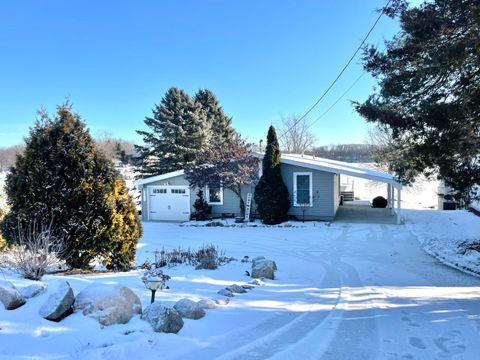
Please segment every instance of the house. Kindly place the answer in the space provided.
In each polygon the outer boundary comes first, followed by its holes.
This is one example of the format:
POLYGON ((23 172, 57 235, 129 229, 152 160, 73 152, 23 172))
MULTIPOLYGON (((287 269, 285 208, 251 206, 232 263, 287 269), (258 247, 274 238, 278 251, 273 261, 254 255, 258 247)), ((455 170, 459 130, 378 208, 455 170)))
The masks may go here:
MULTIPOLYGON (((291 207, 289 211, 289 215, 308 220, 315 220, 330 221, 334 219, 341 202, 340 175, 362 178, 382 182, 388 185, 387 195, 390 208, 394 211, 394 192, 397 188, 397 217, 399 221, 401 191, 402 185, 391 174, 360 167, 344 162, 304 155, 288 154, 281 154, 281 170, 282 176, 291 196, 291 207)), ((135 186, 142 192, 142 220, 147 221, 187 221, 194 211, 193 206, 198 189, 191 188, 188 182, 185 178, 183 170, 172 172, 135 181, 135 186)), ((227 214, 240 215, 239 197, 231 191, 218 186, 204 189, 204 195, 207 201, 212 207, 212 217, 218 217, 227 214)), ((248 193, 254 194, 255 184, 243 186, 241 198, 246 199, 248 193)), ((264 156, 258 153, 254 155, 260 159, 264 156)))

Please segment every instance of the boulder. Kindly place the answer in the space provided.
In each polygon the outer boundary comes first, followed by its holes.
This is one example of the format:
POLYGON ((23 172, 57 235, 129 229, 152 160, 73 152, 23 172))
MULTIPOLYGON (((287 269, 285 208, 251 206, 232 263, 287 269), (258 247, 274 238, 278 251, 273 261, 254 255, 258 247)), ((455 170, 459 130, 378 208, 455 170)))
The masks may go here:
POLYGON ((249 281, 248 285, 249 284, 256 286, 260 286, 264 285, 260 280, 256 279, 249 281))
POLYGON ((217 292, 220 295, 228 297, 234 297, 234 295, 230 290, 224 289, 222 289, 217 292))
POLYGON ((174 333, 178 333, 184 324, 182 317, 178 313, 175 309, 165 307, 160 303, 156 302, 146 307, 141 316, 141 318, 145 320, 150 323, 152 327, 155 332, 174 333))
POLYGON ((263 260, 267 259, 263 256, 258 256, 252 259, 252 268, 254 267, 257 261, 263 260))
POLYGON ((226 290, 227 290, 233 293, 246 293, 246 291, 243 287, 236 284, 234 284, 227 287, 226 286, 226 290))
POLYGON ((17 308, 25 304, 26 302, 25 298, 21 294, 12 283, 8 282, 9 281, 0 280, 0 300, 3 304, 6 310, 12 310, 17 308))
POLYGON ((217 307, 217 303, 214 301, 210 299, 203 299, 198 302, 198 305, 203 309, 213 309, 217 307))
POLYGON ((27 286, 19 289, 20 292, 22 296, 28 299, 28 298, 32 298, 39 295, 43 293, 47 290, 48 286, 48 284, 43 282, 37 282, 27 286))
POLYGON ((242 285, 242 288, 246 290, 250 290, 254 288, 256 286, 250 285, 242 285))
POLYGON ((205 312, 201 306, 197 303, 189 299, 185 298, 180 300, 174 305, 174 309, 183 317, 195 320, 199 319, 205 316, 205 312))
POLYGON ((227 305, 230 301, 230 299, 228 298, 217 298, 216 300, 215 298, 215 303, 219 305, 227 305))
POLYGON ((261 278, 274 279, 274 273, 276 269, 277 271, 277 267, 274 261, 265 259, 261 259, 263 260, 254 261, 252 265, 252 277, 255 278, 261 278))
POLYGON ((132 318, 134 314, 142 314, 142 308, 140 299, 132 290, 127 287, 118 285, 114 286, 99 284, 92 284, 80 292, 75 300, 74 307, 74 312, 82 311, 83 315, 93 318, 101 324, 106 326, 114 324, 125 324, 132 318))
POLYGON ((44 318, 51 321, 60 321, 65 317, 72 313, 72 306, 75 300, 73 291, 67 281, 61 281, 58 286, 55 292, 51 294, 47 300, 42 306, 39 311, 40 315, 44 318))

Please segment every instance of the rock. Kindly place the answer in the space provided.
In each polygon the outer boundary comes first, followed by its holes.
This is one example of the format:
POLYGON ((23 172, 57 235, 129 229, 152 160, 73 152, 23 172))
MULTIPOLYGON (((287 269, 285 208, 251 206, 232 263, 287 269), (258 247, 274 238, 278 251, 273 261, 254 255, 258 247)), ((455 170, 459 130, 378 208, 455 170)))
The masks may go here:
POLYGON ((28 298, 32 298, 39 295, 43 293, 47 290, 49 284, 41 282, 37 282, 35 283, 30 285, 22 288, 19 290, 22 296, 28 299, 28 298))
POLYGON ((183 320, 179 313, 174 309, 165 307, 160 302, 155 302, 149 306, 142 312, 141 318, 145 320, 150 323, 152 327, 155 332, 174 333, 178 333, 184 324, 183 320))
POLYGON ((230 297, 234 297, 234 294, 229 290, 225 289, 221 289, 221 290, 217 292, 220 295, 230 297))
POLYGON ((83 315, 91 317, 95 319, 101 324, 106 326, 114 324, 125 324, 132 318, 134 314, 142 314, 142 309, 140 299, 132 290, 127 287, 118 285, 113 286, 98 284, 92 284, 83 290, 78 294, 74 304, 74 311, 82 311, 83 315))
POLYGON ((248 285, 249 284, 256 286, 260 286, 264 284, 263 283, 257 279, 256 279, 249 281, 248 285))
POLYGON ((230 301, 230 299, 228 298, 219 298, 215 299, 216 304, 221 305, 227 305, 230 301))
POLYGON ((236 284, 234 284, 227 287, 226 286, 226 290, 227 290, 233 293, 246 293, 246 291, 243 287, 236 284))
POLYGON ((0 300, 3 304, 6 310, 12 310, 17 308, 25 304, 26 302, 25 298, 21 294, 14 285, 7 281, 0 280, 0 300))
POLYGON ((185 298, 180 300, 174 305, 174 309, 183 317, 195 320, 199 319, 205 316, 205 312, 201 306, 197 303, 189 299, 185 298))
POLYGON ((289 223, 285 223, 283 226, 283 227, 288 228, 294 227, 293 226, 293 225, 289 223))
POLYGON ((242 288, 246 290, 249 290, 254 289, 255 286, 251 285, 242 285, 242 288))
POLYGON ((67 281, 61 281, 57 288, 55 292, 51 294, 47 300, 42 306, 39 311, 40 315, 44 318, 51 321, 59 321, 72 313, 72 306, 75 300, 73 291, 67 281))
POLYGON ((213 309, 217 307, 217 303, 214 301, 210 299, 203 299, 198 302, 198 305, 203 309, 213 309))
POLYGON ((263 256, 258 256, 252 259, 252 268, 254 267, 257 261, 263 260, 267 259, 263 256))
POLYGON ((252 277, 255 278, 261 278, 263 277, 269 279, 274 279, 274 273, 276 269, 277 271, 277 267, 274 261, 263 259, 265 260, 261 260, 255 261, 252 265, 252 277))

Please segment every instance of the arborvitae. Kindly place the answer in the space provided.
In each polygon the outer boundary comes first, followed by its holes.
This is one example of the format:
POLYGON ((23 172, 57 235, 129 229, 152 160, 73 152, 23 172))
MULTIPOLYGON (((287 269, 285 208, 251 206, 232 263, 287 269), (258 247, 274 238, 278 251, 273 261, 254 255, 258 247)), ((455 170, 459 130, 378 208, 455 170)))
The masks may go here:
POLYGON ((235 131, 232 126, 232 118, 225 114, 218 100, 213 92, 207 89, 200 89, 195 96, 195 101, 200 104, 205 112, 212 131, 212 138, 211 142, 213 146, 218 146, 218 144, 232 140, 235 135, 235 131))
POLYGON ((135 146, 138 153, 137 162, 138 169, 143 177, 147 177, 182 169, 187 164, 195 162, 198 153, 207 146, 210 139, 210 128, 204 111, 198 103, 182 90, 172 87, 167 92, 158 105, 152 111, 154 117, 146 117, 144 122, 149 127, 149 131, 137 131, 143 138, 144 146, 135 146))
POLYGON ((11 209, 3 223, 3 231, 6 238, 10 243, 14 241, 18 226, 25 226, 34 220, 47 224, 52 223, 53 228, 65 234, 66 250, 63 255, 68 265, 77 268, 86 268, 96 256, 102 255, 110 267, 124 268, 133 260, 135 253, 135 246, 141 234, 140 222, 136 214, 134 203, 128 195, 125 185, 115 170, 113 163, 97 150, 94 142, 79 115, 72 113, 71 108, 68 104, 58 107, 55 119, 49 119, 45 114, 38 120, 27 138, 24 152, 18 156, 6 180, 6 191, 11 209))
POLYGON ((193 206, 195 210, 194 216, 195 215, 195 220, 208 220, 212 210, 212 206, 208 205, 204 197, 203 192, 200 188, 197 193, 197 198, 194 203, 193 206))
POLYGON ((280 149, 276 133, 274 127, 270 126, 268 133, 266 150, 262 165, 263 173, 255 189, 255 193, 254 197, 258 212, 264 224, 277 224, 288 219, 288 211, 291 205, 288 190, 283 181, 280 168, 280 149))

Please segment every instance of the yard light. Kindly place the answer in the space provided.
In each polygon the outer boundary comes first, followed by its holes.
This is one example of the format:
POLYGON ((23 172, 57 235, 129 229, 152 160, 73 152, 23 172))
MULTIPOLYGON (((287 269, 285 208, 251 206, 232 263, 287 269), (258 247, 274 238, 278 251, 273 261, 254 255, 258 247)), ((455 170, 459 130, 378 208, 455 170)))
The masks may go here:
POLYGON ((157 290, 161 285, 163 283, 163 279, 159 277, 150 277, 145 280, 145 283, 147 286, 151 291, 151 303, 154 303, 155 298, 155 294, 157 290))

